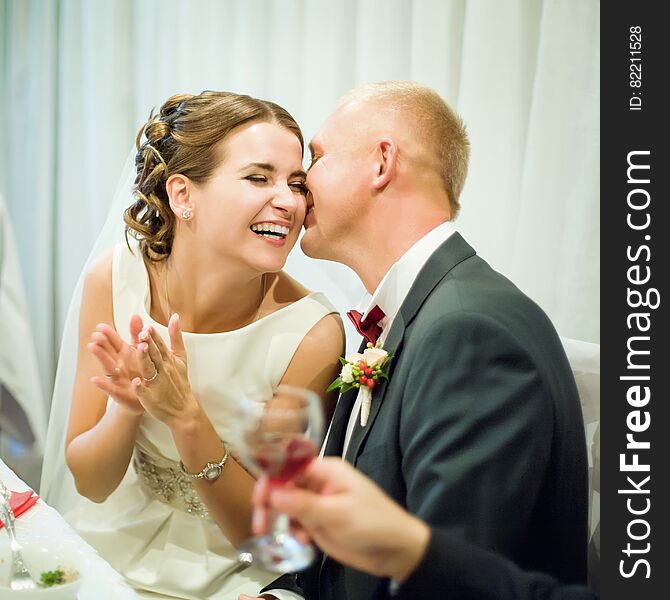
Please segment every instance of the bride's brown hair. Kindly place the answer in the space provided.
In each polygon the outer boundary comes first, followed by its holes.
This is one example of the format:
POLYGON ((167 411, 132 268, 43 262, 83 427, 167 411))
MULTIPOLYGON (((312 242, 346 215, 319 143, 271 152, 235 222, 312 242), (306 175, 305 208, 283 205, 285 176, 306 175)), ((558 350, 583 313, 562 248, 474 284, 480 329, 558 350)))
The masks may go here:
POLYGON ((304 152, 304 140, 299 126, 289 113, 275 103, 229 92, 206 91, 198 95, 174 95, 163 104, 157 114, 152 111, 148 121, 139 130, 136 139, 137 152, 135 162, 137 173, 134 190, 135 201, 124 213, 126 232, 139 240, 141 252, 146 259, 160 261, 169 257, 172 248, 176 219, 170 207, 165 185, 169 175, 180 173, 197 183, 205 182, 220 162, 218 145, 234 129, 248 122, 255 121, 274 123, 294 133, 300 142, 302 152, 304 152))

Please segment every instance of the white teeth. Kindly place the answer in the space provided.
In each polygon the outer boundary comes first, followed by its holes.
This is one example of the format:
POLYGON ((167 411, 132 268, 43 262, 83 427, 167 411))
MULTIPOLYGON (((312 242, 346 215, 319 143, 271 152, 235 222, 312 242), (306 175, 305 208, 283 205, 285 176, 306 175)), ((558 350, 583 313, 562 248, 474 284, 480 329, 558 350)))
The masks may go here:
MULTIPOLYGON (((288 227, 275 224, 271 223, 260 223, 251 225, 251 230, 255 232, 265 232, 278 234, 282 236, 287 236, 290 232, 290 228, 288 227)), ((277 236, 273 236, 275 240, 277 236)))

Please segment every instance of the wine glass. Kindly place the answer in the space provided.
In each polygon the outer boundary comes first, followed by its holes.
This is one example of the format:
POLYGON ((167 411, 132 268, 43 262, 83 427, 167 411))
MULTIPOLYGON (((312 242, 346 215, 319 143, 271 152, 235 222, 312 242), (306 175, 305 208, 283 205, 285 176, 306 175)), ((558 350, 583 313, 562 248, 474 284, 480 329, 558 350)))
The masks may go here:
MULTIPOLYGON (((263 403, 246 398, 241 401, 239 421, 239 434, 236 446, 240 458, 254 475, 266 474, 270 486, 282 486, 293 478, 312 461, 318 453, 323 436, 323 414, 320 399, 315 393, 305 389, 280 384, 271 398, 263 403)), ((312 562, 315 554, 312 546, 301 543, 290 532, 288 515, 275 512, 271 529, 268 534, 251 538, 239 549, 239 554, 251 553, 255 561, 268 570, 282 573, 302 570, 312 562)))

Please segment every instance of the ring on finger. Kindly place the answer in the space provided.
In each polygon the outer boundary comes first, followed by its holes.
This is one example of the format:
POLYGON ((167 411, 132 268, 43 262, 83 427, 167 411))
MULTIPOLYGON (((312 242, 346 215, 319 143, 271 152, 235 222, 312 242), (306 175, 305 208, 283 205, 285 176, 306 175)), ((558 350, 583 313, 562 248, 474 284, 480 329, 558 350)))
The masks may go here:
POLYGON ((121 374, 121 370, 119 367, 115 367, 115 368, 112 374, 107 374, 106 372, 105 376, 110 379, 118 376, 121 374))
POLYGON ((158 371, 155 366, 155 371, 153 375, 149 378, 147 378, 143 377, 144 382, 147 383, 154 381, 158 375, 158 371))

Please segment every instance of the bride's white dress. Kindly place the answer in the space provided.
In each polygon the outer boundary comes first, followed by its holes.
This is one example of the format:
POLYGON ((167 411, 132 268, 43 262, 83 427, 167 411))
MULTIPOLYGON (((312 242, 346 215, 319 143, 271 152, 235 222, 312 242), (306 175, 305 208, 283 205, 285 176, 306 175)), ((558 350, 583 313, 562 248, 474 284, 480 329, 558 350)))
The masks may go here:
MULTIPOLYGON (((175 597, 236 599, 239 593, 254 595, 277 575, 252 567, 225 580, 220 588, 216 577, 236 561, 235 549, 210 517, 189 480, 181 474, 178 466, 179 456, 167 426, 145 415, 138 434, 134 459, 123 481, 104 503, 96 504, 82 498, 66 517, 80 535, 137 588, 175 597)), ((314 293, 245 327, 234 331, 210 334, 183 333, 189 364, 189 379, 196 395, 222 440, 234 440, 234 412, 236 404, 243 394, 268 398, 279 383, 296 349, 308 331, 324 316, 337 311, 322 294, 314 293)), ((115 247, 113 261, 113 298, 115 323, 121 335, 128 339, 128 324, 133 314, 140 314, 145 322, 152 324, 168 343, 167 329, 149 317, 150 298, 148 275, 139 253, 132 254, 123 243, 115 247)))

